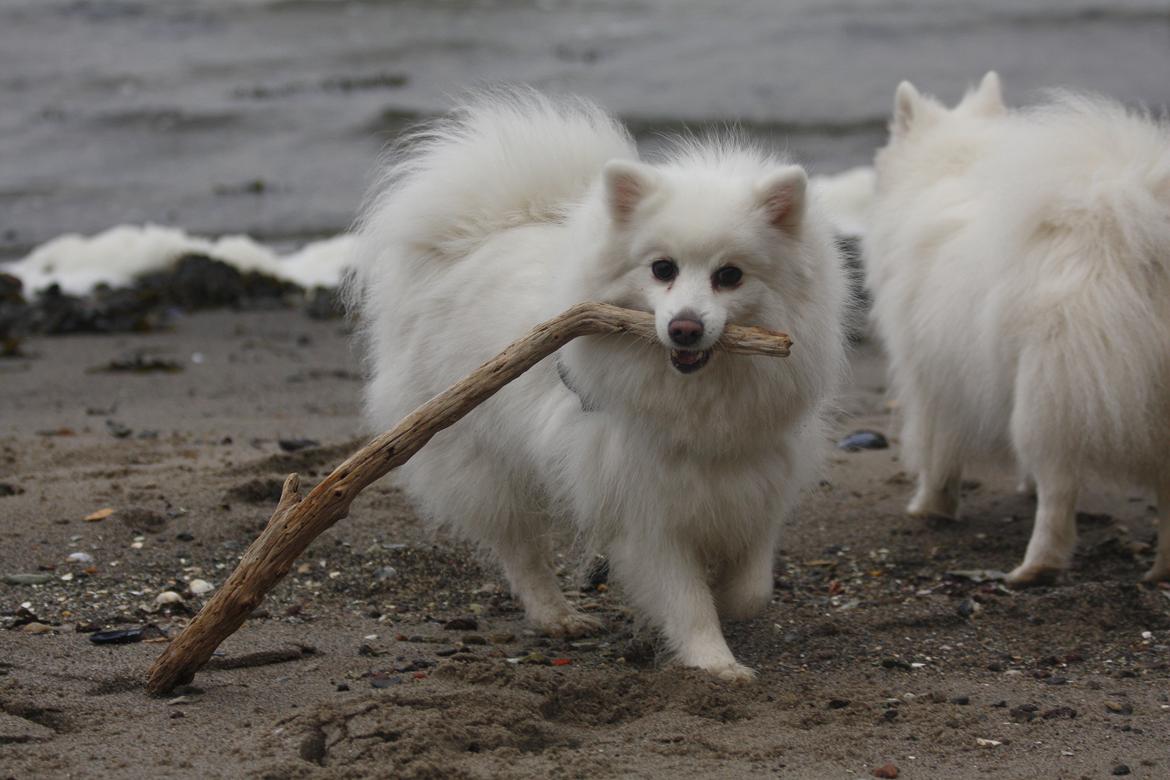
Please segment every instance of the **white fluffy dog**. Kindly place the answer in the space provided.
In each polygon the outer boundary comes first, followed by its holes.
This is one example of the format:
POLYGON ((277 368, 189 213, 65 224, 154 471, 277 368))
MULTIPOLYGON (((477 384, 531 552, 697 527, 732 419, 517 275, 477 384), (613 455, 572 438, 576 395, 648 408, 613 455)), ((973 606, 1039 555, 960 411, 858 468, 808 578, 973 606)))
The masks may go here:
POLYGON ((550 540, 556 517, 609 559, 610 572, 639 610, 663 634, 679 661, 733 680, 752 676, 729 651, 718 620, 752 616, 770 601, 778 526, 806 483, 825 438, 821 417, 844 364, 841 328, 844 282, 829 232, 806 199, 804 170, 740 144, 682 142, 658 164, 641 163, 628 133, 603 111, 584 101, 555 101, 525 90, 483 94, 405 142, 390 158, 384 185, 360 223, 358 301, 369 346, 368 421, 384 429, 546 319, 583 300, 606 302, 654 313, 660 345, 620 336, 582 338, 538 365, 424 448, 401 471, 402 484, 425 515, 458 530, 497 558, 532 624, 549 634, 576 635, 600 626, 565 600, 552 567, 550 540), (713 348, 731 322, 783 329, 796 341, 789 359, 732 356, 713 348))
POLYGON ((1036 482, 1038 502, 1034 528, 1023 563, 1008 575, 1015 585, 1043 581, 1068 568, 1076 545, 1075 506, 1079 489, 1093 479, 1135 485, 1157 492, 1160 518, 1156 561, 1144 578, 1155 581, 1170 576, 1170 128, 1108 100, 1063 93, 1030 111, 1006 112, 997 77, 991 73, 951 111, 904 83, 898 86, 889 144, 876 155, 877 193, 865 252, 875 320, 890 356, 893 384, 904 415, 904 446, 919 479, 910 513, 956 516, 961 468, 972 461, 1011 459, 1036 482))

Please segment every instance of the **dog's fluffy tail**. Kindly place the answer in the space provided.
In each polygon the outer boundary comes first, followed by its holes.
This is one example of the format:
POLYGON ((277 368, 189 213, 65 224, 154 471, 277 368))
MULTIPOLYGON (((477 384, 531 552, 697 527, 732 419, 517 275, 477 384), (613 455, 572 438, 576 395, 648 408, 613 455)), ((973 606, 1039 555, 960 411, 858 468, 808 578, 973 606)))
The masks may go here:
POLYGON ((466 255, 492 234, 511 227, 560 220, 567 206, 582 198, 607 160, 637 155, 631 137, 611 116, 590 102, 578 99, 555 100, 523 87, 479 92, 449 114, 405 136, 389 153, 383 175, 358 225, 359 243, 358 271, 366 274, 385 262, 425 263, 449 261, 466 255))

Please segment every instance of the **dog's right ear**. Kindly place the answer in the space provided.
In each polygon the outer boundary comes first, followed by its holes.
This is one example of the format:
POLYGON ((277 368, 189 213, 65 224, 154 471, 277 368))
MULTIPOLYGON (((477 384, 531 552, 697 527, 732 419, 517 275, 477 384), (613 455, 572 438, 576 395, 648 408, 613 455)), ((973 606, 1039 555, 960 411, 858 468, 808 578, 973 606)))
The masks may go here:
POLYGON ((921 113, 923 103, 923 99, 917 89, 909 81, 901 81, 896 90, 892 128, 895 135, 901 135, 906 133, 912 125, 916 115, 921 113))
POLYGON ((634 161, 615 159, 605 164, 603 171, 603 178, 606 200, 611 218, 616 224, 623 225, 628 223, 639 205, 655 187, 657 182, 657 174, 651 167, 634 161))

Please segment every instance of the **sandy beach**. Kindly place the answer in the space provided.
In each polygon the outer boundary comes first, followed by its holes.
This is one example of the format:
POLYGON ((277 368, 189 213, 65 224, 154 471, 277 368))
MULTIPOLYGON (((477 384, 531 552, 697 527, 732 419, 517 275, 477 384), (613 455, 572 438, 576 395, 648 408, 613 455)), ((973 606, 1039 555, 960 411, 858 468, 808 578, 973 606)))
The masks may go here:
MULTIPOLYGON (((532 635, 498 574, 457 541, 427 533, 395 487, 379 482, 358 499, 351 516, 326 533, 193 684, 170 698, 150 698, 142 688, 145 669, 203 600, 187 592, 193 579, 219 586, 269 516, 283 476, 294 469, 311 485, 360 443, 359 368, 341 320, 317 321, 291 311, 206 313, 177 319, 173 329, 150 335, 37 337, 23 344, 28 357, 0 360, 0 574, 27 584, 0 584, 0 777, 238 777, 477 777, 866 776, 891 763, 903 778, 1050 777, 1163 776, 1170 728, 1170 590, 1138 586, 1154 530, 1145 496, 1092 495, 1081 518, 1082 540, 1072 576, 1053 586, 1013 593, 982 575, 1013 566, 1028 540, 1032 500, 1016 494, 1010 474, 973 475, 965 486, 965 520, 936 526, 902 516, 909 485, 897 449, 833 453, 825 477, 785 529, 773 602, 761 618, 726 627, 735 654, 761 673, 753 685, 728 686, 662 662, 650 638, 636 633, 619 591, 591 586, 576 561, 563 559, 564 591, 607 623, 605 634, 572 643, 532 635), (95 645, 93 631, 139 628, 142 642, 95 645), (164 590, 182 594, 174 604, 155 605, 164 590), (109 371, 129 358, 138 371, 109 371)), ((857 347, 839 432, 891 429, 880 353, 865 341, 857 347)))

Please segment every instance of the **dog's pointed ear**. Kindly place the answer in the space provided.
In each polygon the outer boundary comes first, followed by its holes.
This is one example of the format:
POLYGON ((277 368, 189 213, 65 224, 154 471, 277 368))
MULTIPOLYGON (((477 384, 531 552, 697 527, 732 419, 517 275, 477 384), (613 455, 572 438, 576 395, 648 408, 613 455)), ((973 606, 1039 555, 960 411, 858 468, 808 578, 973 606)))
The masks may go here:
POLYGON ((915 116, 921 112, 924 101, 917 89, 908 81, 902 81, 896 89, 892 128, 895 135, 905 134, 914 123, 915 116))
POLYGON ((1003 100, 1001 80, 996 71, 990 71, 985 74, 976 90, 967 98, 977 113, 984 116, 997 116, 1006 112, 1006 107, 1003 100))
POLYGON ((606 163, 603 170, 603 180, 606 200, 611 218, 617 224, 623 225, 629 222, 637 208, 654 189, 657 183, 657 173, 649 166, 629 160, 615 159, 606 163))
POLYGON ((779 168, 764 176, 756 185, 756 195, 769 224, 783 231, 792 232, 798 229, 803 219, 806 200, 807 174, 801 166, 792 165, 779 168))

